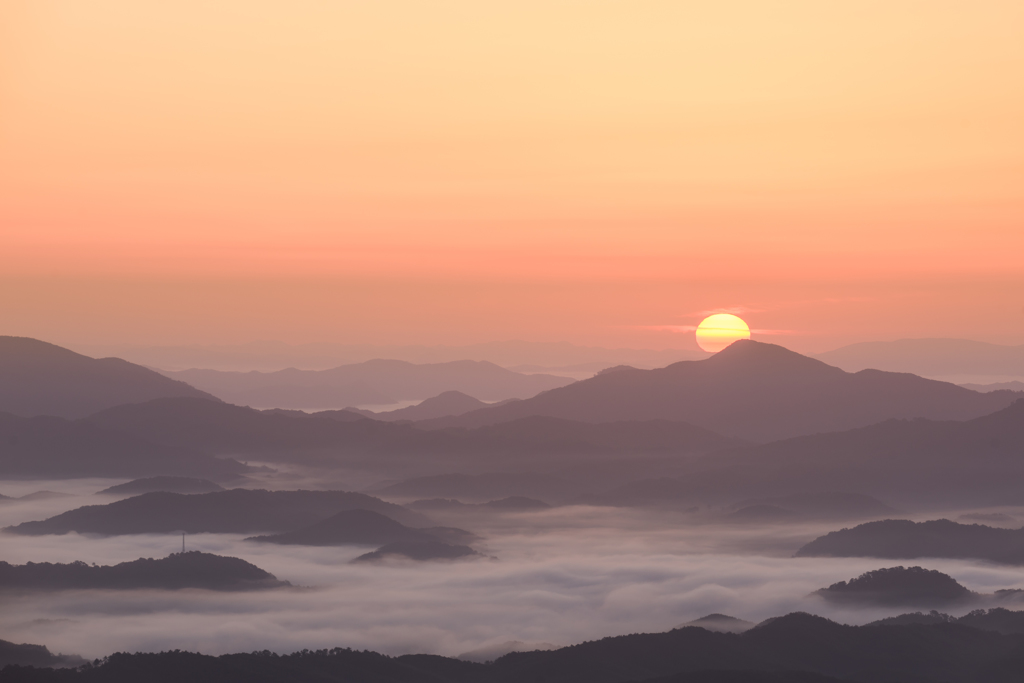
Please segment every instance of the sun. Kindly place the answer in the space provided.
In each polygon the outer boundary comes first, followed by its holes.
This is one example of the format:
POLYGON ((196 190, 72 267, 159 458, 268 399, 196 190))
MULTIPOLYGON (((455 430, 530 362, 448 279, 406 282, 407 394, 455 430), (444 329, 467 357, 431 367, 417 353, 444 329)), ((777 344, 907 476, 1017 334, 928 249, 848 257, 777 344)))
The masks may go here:
POLYGON ((714 353, 720 351, 736 341, 742 339, 749 339, 751 335, 748 325, 739 317, 731 314, 722 313, 709 316, 700 323, 696 331, 696 340, 701 349, 707 352, 714 353))

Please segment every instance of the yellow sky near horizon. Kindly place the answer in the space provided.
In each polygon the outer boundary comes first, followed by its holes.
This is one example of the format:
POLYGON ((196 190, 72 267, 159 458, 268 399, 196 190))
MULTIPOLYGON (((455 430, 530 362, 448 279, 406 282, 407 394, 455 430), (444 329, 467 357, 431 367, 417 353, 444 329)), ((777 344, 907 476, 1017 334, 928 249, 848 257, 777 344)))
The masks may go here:
POLYGON ((945 335, 1024 344, 1024 3, 1004 1, 901 1, 547 2, 182 0, 12 0, 0 6, 0 225, 5 257, 0 282, 0 316, 5 332, 79 341, 242 341, 254 339, 453 343, 519 338, 640 346, 693 345, 652 327, 693 324, 699 311, 744 308, 753 328, 785 332, 788 346, 818 350, 852 340, 945 335))

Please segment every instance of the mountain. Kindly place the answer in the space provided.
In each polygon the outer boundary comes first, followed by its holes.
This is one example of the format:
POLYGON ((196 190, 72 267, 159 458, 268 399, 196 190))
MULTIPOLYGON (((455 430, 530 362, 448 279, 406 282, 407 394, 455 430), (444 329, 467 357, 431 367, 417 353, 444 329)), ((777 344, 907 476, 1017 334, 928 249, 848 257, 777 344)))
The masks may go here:
POLYGON ((852 374, 775 345, 742 339, 706 360, 681 362, 656 370, 619 369, 546 392, 526 400, 472 411, 461 416, 418 422, 423 428, 481 427, 537 415, 586 422, 667 420, 684 422, 735 438, 763 442, 820 432, 844 430, 872 424, 891 418, 971 419, 1005 407, 1019 396, 1008 391, 980 394, 955 385, 904 374, 867 370, 852 374))
POLYGON ((464 503, 454 499, 437 498, 417 500, 405 505, 410 509, 427 512, 432 511, 468 513, 475 514, 490 512, 529 512, 549 509, 553 506, 538 500, 521 496, 511 496, 505 498, 478 504, 470 503, 464 503))
POLYGON ((29 338, 0 336, 0 412, 25 417, 44 415, 68 418, 80 418, 116 405, 142 402, 163 397, 193 397, 214 399, 209 395, 181 381, 176 381, 146 368, 115 358, 94 359, 48 343, 29 338))
POLYGON ((25 565, 13 565, 0 561, 0 591, 13 589, 22 590, 45 591, 92 589, 168 589, 197 588, 213 590, 252 590, 289 586, 288 582, 279 581, 275 576, 239 558, 221 556, 196 551, 172 554, 162 559, 144 558, 111 566, 92 566, 80 561, 66 564, 42 563, 29 563, 25 565))
POLYGON ((289 545, 327 546, 344 545, 383 545, 400 541, 418 542, 437 541, 439 536, 446 539, 456 537, 471 538, 473 534, 459 529, 437 528, 416 529, 404 525, 385 515, 365 509, 353 509, 342 511, 326 519, 296 530, 279 534, 250 537, 248 541, 289 545))
POLYGON ((545 499, 561 499, 575 492, 575 486, 563 478, 535 473, 489 473, 477 475, 458 474, 436 475, 415 478, 389 485, 373 491, 382 495, 403 498, 433 498, 475 500, 485 501, 516 496, 531 497, 545 499))
POLYGON ((1024 382, 1018 381, 1010 381, 1006 382, 1000 382, 988 384, 981 384, 963 383, 959 386, 979 392, 986 393, 993 391, 1004 391, 1024 392, 1024 382))
POLYGON ((865 342, 850 345, 814 356, 819 360, 851 372, 856 372, 868 368, 921 375, 930 377, 975 376, 1015 376, 1024 377, 1024 346, 1007 346, 967 340, 938 338, 934 339, 906 339, 884 342, 865 342))
POLYGON ((755 623, 722 614, 714 613, 680 625, 676 628, 699 627, 713 632, 728 633, 742 633, 756 626, 755 623))
POLYGON ((98 494, 119 495, 136 495, 154 492, 166 492, 187 494, 198 493, 206 493, 225 490, 221 486, 208 480, 190 477, 159 476, 140 479, 109 487, 98 492, 98 494))
POLYGON ((231 403, 266 408, 328 409, 363 404, 387 404, 402 400, 422 400, 449 391, 458 391, 485 401, 497 401, 513 398, 527 398, 544 391, 571 383, 571 379, 549 375, 516 373, 489 362, 464 360, 442 363, 418 364, 397 360, 376 359, 326 370, 300 370, 293 368, 271 372, 234 372, 194 369, 164 373, 169 377, 187 382, 231 403))
MULTIPOLYGON (((26 418, 0 413, 0 476, 60 479, 86 477, 133 477, 159 475, 197 476, 223 480, 236 478, 249 468, 234 460, 214 458, 202 450, 185 445, 158 443, 139 435, 85 421, 43 416, 26 418)), ((169 399, 198 401, 205 404, 222 405, 206 399, 169 399)))
POLYGON ((266 531, 275 532, 293 531, 325 519, 345 510, 364 509, 380 513, 408 525, 428 526, 429 522, 425 517, 402 507, 363 494, 340 491, 277 491, 234 489, 227 491, 190 495, 160 492, 150 493, 105 504, 81 507, 41 521, 26 522, 3 530, 9 533, 28 535, 62 534, 71 532, 116 535, 150 533, 246 533, 266 531))
POLYGON ((999 607, 986 610, 981 609, 974 610, 959 618, 932 610, 928 615, 919 612, 886 618, 873 622, 869 625, 901 626, 913 624, 932 624, 955 623, 981 630, 992 631, 1006 635, 1019 634, 1024 634, 1024 611, 1012 611, 999 607))
POLYGON ((391 411, 374 412, 366 410, 348 409, 373 419, 388 421, 404 420, 415 421, 432 419, 449 416, 457 416, 476 409, 486 407, 488 404, 461 392, 452 390, 427 399, 416 405, 391 411))
POLYGON ((0 673, 3 683, 62 683, 72 679, 81 683, 124 683, 141 680, 164 681, 285 683, 295 681, 320 681, 324 683, 517 683, 524 681, 544 683, 834 683, 841 681, 857 683, 1017 683, 1024 660, 1024 636, 1003 634, 955 623, 849 626, 808 614, 794 613, 765 621, 741 634, 719 633, 696 627, 610 637, 547 651, 513 652, 484 664, 431 655, 384 656, 378 653, 339 648, 280 655, 268 651, 214 656, 178 651, 113 655, 68 677, 53 669, 12 667, 0 673))
POLYGON ((139 347, 87 347, 82 350, 93 355, 114 355, 147 366, 168 369, 208 368, 232 371, 261 370, 267 372, 291 367, 309 370, 321 370, 383 358, 395 359, 418 364, 433 364, 464 360, 487 361, 513 370, 517 366, 530 366, 529 373, 552 367, 555 375, 568 366, 586 365, 593 372, 604 367, 625 364, 641 367, 660 367, 677 361, 707 357, 705 352, 694 350, 667 349, 663 350, 587 347, 561 342, 533 342, 510 340, 461 346, 369 345, 350 345, 326 343, 314 343, 294 345, 271 341, 262 341, 233 345, 210 345, 139 347))
POLYGON ((434 540, 406 540, 389 543, 374 551, 359 556, 351 562, 372 562, 395 558, 400 558, 418 561, 437 560, 450 560, 474 557, 480 557, 480 553, 467 546, 461 545, 454 545, 434 540))
POLYGON ((262 411, 226 403, 195 399, 160 399, 146 403, 120 406, 103 411, 87 418, 88 423, 102 428, 126 433, 161 444, 204 451, 220 455, 254 455, 312 453, 330 453, 333 457, 349 452, 363 452, 368 446, 413 431, 410 427, 384 423, 357 417, 350 421, 337 420, 333 415, 319 417, 279 410, 262 411))
POLYGON ((813 593, 830 601, 866 605, 933 605, 963 603, 978 597, 951 577, 938 571, 915 567, 907 568, 901 566, 871 571, 849 581, 841 581, 813 593))
POLYGON ((1024 499, 1024 461, 1019 457, 1024 448, 1024 400, 1019 400, 1000 411, 967 421, 891 420, 867 427, 841 432, 805 436, 705 457, 700 464, 706 471, 695 471, 677 485, 679 492, 724 491, 740 492, 848 490, 892 500, 909 499, 950 503, 1017 504, 1024 499))
POLYGON ((851 529, 835 531, 811 541, 796 552, 797 557, 871 557, 895 559, 938 558, 969 558, 1016 565, 1024 565, 1024 529, 1000 529, 977 524, 965 525, 943 519, 918 523, 907 520, 889 520, 861 524, 851 529))
POLYGON ((44 671, 53 672, 55 668, 77 667, 87 663, 82 657, 75 655, 52 654, 44 645, 26 644, 16 644, 8 641, 0 640, 0 681, 6 676, 2 670, 6 667, 47 667, 44 671))
MULTIPOLYGON (((91 416, 85 421, 102 429, 120 431, 150 442, 245 460, 253 459, 330 465, 348 464, 367 469, 387 469, 389 465, 400 461, 410 474, 439 469, 486 468, 500 470, 510 465, 520 469, 538 466, 549 468, 575 462, 591 467, 597 459, 629 455, 633 471, 643 464, 636 455, 652 453, 669 460, 744 444, 740 440, 724 437, 691 425, 670 422, 589 424, 549 418, 533 418, 480 429, 421 430, 408 423, 365 419, 347 411, 310 414, 283 410, 264 411, 199 399, 160 399, 146 403, 121 406, 91 416)), ((491 497, 532 494, 516 491, 491 497)))

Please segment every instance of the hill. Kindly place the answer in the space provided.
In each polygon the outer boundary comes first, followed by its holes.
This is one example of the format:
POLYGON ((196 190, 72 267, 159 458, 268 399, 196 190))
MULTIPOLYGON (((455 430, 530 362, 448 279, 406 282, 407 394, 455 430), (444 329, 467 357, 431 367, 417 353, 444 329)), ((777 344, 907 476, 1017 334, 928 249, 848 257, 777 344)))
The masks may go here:
POLYGON ((273 575, 241 559, 193 551, 173 554, 161 559, 144 558, 111 566, 91 566, 81 561, 65 564, 55 563, 30 563, 23 565, 13 565, 0 561, 0 591, 16 589, 20 590, 51 591, 75 589, 170 589, 197 588, 213 590, 253 590, 289 586, 288 582, 280 581, 273 575))
POLYGON ((214 398, 182 381, 176 381, 144 367, 115 358, 94 359, 48 343, 24 337, 0 336, 0 412, 25 417, 44 415, 68 418, 80 418, 116 405, 143 402, 162 397, 214 398))
POLYGON ((81 672, 63 672, 50 669, 8 668, 0 674, 4 683, 43 683, 73 681, 84 683, 126 683, 139 680, 166 681, 284 683, 294 681, 319 681, 325 683, 518 683, 525 680, 540 683, 823 683, 829 682, 884 683, 1015 683, 1020 677, 1024 636, 1003 634, 950 623, 895 625, 846 626, 808 614, 795 613, 767 621, 741 634, 719 633, 692 627, 669 631, 611 637, 547 651, 511 652, 486 665, 431 655, 386 656, 340 648, 280 655, 269 652, 210 656, 177 651, 154 654, 116 654, 81 672))
POLYGON ((935 611, 925 614, 919 612, 886 618, 873 622, 868 625, 879 625, 900 626, 914 624, 932 624, 955 623, 982 630, 992 631, 1008 635, 1013 634, 1024 634, 1024 611, 1013 611, 999 607, 986 610, 981 609, 974 610, 959 618, 935 611))
POLYGON ((418 561, 463 559, 482 556, 468 546, 450 544, 434 540, 407 540, 389 543, 374 551, 359 556, 351 562, 373 562, 398 558, 418 561))
MULTIPOLYGON (((21 667, 50 667, 45 670, 53 672, 53 668, 75 667, 85 664, 86 660, 77 655, 53 655, 46 646, 31 644, 18 644, 0 639, 0 670, 8 666, 21 667)), ((0 680, 4 677, 4 672, 0 671, 0 680)))
POLYGON ((457 416, 476 409, 487 407, 486 403, 461 392, 450 390, 426 399, 416 405, 390 411, 374 412, 366 410, 348 409, 373 419, 387 421, 407 420, 414 421, 432 419, 449 416, 457 416))
MULTIPOLYGON (((190 446, 155 442, 142 436, 104 427, 93 423, 46 416, 25 418, 0 413, 0 476, 60 479, 83 477, 134 477, 158 475, 181 475, 225 480, 235 478, 249 469, 235 460, 213 458, 202 450, 190 446)), ((215 405, 206 399, 184 399, 215 405)))
POLYGON ((221 486, 208 480, 191 477, 160 476, 138 479, 101 490, 97 494, 119 495, 137 495, 153 492, 165 492, 189 494, 196 493, 205 493, 225 490, 221 486))
POLYGON ((974 524, 966 525, 943 519, 918 523, 907 520, 889 520, 861 524, 851 529, 843 529, 815 539, 798 550, 796 557, 872 557, 892 559, 941 558, 971 558, 1009 564, 1024 564, 1024 529, 1003 529, 974 524))
POLYGON ((460 529, 435 528, 417 529, 408 527, 380 513, 362 509, 353 509, 340 512, 328 518, 297 530, 279 534, 258 536, 245 539, 249 541, 290 545, 328 546, 341 545, 383 545, 398 542, 420 542, 437 541, 439 536, 447 538, 469 538, 473 535, 460 529))
POLYGON ((363 494, 338 491, 274 491, 235 489, 227 491, 190 495, 160 492, 150 493, 106 504, 81 507, 41 521, 26 522, 3 530, 9 533, 28 535, 62 534, 71 532, 116 535, 150 533, 239 533, 292 531, 325 519, 345 510, 364 509, 380 513, 405 524, 427 526, 429 522, 423 516, 399 506, 363 494))
POLYGON ((574 458, 590 464, 596 456, 647 453, 671 456, 699 454, 743 444, 740 440, 723 437, 705 429, 673 422, 588 424, 550 418, 532 418, 481 429, 419 430, 410 424, 366 419, 348 411, 309 414, 282 410, 265 411, 197 399, 161 399, 142 404, 119 406, 89 417, 87 422, 100 428, 124 432, 151 442, 246 460, 252 458, 330 464, 353 462, 370 469, 382 467, 382 463, 400 461, 412 468, 435 469, 449 462, 454 470, 467 464, 480 468, 483 453, 489 468, 501 469, 506 462, 520 468, 534 464, 550 467, 556 454, 560 463, 574 458))
POLYGON ((719 454, 703 459, 704 473, 694 473, 678 486, 689 491, 730 487, 735 492, 848 490, 895 501, 910 499, 950 503, 1016 504, 1024 498, 1024 488, 1019 483, 1024 472, 1024 461, 1019 456, 1024 448, 1024 400, 1019 400, 998 412, 968 421, 890 420, 868 427, 841 432, 805 436, 719 454))
POLYGON ((915 567, 907 568, 900 566, 871 571, 848 581, 841 581, 819 590, 814 593, 830 601, 868 605, 919 605, 928 606, 966 602, 978 597, 951 577, 938 571, 915 567))
POLYGON ((449 391, 457 391, 484 401, 497 401, 513 398, 527 398, 544 391, 571 383, 572 379, 542 374, 520 374, 489 362, 464 360, 441 363, 416 364, 405 361, 376 359, 325 370, 300 370, 292 368, 273 372, 230 372, 195 369, 164 373, 169 377, 186 382, 228 402, 262 408, 330 409, 365 404, 385 404, 403 400, 422 400, 449 391))
POLYGON ((1007 346, 969 340, 935 338, 931 339, 904 339, 893 341, 857 343, 814 356, 820 360, 848 371, 854 372, 868 368, 936 377, 964 375, 981 376, 1024 376, 1024 346, 1007 346))
POLYGON ((1006 407, 1018 396, 1008 391, 980 394, 955 385, 904 374, 867 370, 852 374, 772 344, 742 339, 706 360, 685 361, 655 370, 620 369, 548 391, 529 399, 473 411, 457 417, 419 422, 423 428, 481 427, 537 415, 586 422, 669 420, 684 422, 735 438, 764 442, 820 432, 837 431, 870 425, 891 418, 972 419, 1006 407))
POLYGON ((700 618, 680 625, 676 628, 699 627, 713 632, 730 633, 742 633, 756 626, 755 623, 733 617, 726 615, 715 613, 700 618))

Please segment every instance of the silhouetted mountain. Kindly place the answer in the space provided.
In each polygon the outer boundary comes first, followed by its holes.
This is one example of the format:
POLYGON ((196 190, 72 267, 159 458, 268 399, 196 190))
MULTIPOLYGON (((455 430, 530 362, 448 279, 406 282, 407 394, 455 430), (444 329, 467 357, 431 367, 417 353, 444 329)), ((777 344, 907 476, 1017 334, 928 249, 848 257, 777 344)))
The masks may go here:
POLYGON ((986 631, 992 631, 1007 635, 1014 634, 1024 634, 1024 611, 1011 611, 1001 607, 986 609, 973 610, 962 617, 958 618, 932 610, 929 614, 924 614, 919 612, 881 619, 868 625, 883 625, 900 626, 914 624, 930 624, 955 623, 986 631))
POLYGON ((348 409, 370 418, 386 421, 408 420, 414 421, 461 415, 472 410, 487 407, 486 403, 461 392, 452 390, 424 400, 416 405, 391 411, 374 412, 366 410, 348 409))
POLYGON ((954 385, 910 375, 867 370, 852 374, 772 344, 742 339, 706 360, 681 362, 656 370, 625 369, 609 372, 514 403, 472 411, 462 416, 421 422, 423 428, 480 427, 538 415, 587 422, 598 422, 660 419, 685 422, 733 437, 765 442, 799 435, 861 427, 892 418, 971 419, 1006 407, 1017 395, 1008 392, 981 394, 954 385))
POLYGON ((13 565, 0 561, 0 590, 29 590, 48 591, 78 589, 139 589, 143 588, 166 589, 197 588, 216 590, 251 590, 273 588, 290 585, 252 564, 238 558, 221 556, 194 551, 173 554, 161 559, 144 558, 111 566, 92 566, 80 561, 66 564, 56 563, 30 563, 23 565, 13 565))
POLYGON ((71 418, 79 418, 116 405, 142 402, 162 397, 178 396, 214 398, 182 381, 175 381, 146 368, 115 358, 94 359, 42 341, 20 337, 0 336, 0 411, 23 417, 43 415, 71 418))
POLYGON ((939 338, 935 339, 906 339, 884 342, 864 342, 850 345, 814 356, 822 361, 851 372, 868 368, 936 377, 963 375, 1011 375, 1024 376, 1024 346, 1006 346, 968 340, 939 338))
POLYGON ((353 345, 326 343, 315 343, 292 345, 271 340, 232 345, 203 345, 147 347, 132 346, 85 349, 89 353, 118 356, 146 366, 168 369, 208 368, 232 371, 275 371, 291 367, 312 370, 324 370, 348 364, 356 364, 375 359, 388 358, 419 364, 434 364, 465 360, 486 361, 514 370, 516 366, 533 366, 532 371, 585 364, 603 367, 626 364, 642 367, 661 367, 673 362, 707 357, 705 352, 671 349, 667 350, 585 347, 563 342, 533 342, 510 340, 460 346, 426 345, 353 345))
POLYGON ((574 458, 589 464, 595 456, 655 454, 673 457, 707 452, 743 443, 688 425, 669 422, 589 424, 546 418, 534 418, 477 430, 420 430, 407 423, 391 423, 361 418, 338 420, 339 415, 356 416, 346 411, 310 414, 279 410, 265 411, 195 399, 162 399, 142 404, 121 406, 93 415, 86 421, 104 429, 122 431, 151 442, 245 459, 279 460, 336 465, 345 463, 373 469, 395 460, 423 469, 439 467, 439 463, 452 462, 451 469, 467 464, 479 468, 482 455, 486 453, 488 466, 497 470, 507 461, 522 469, 532 462, 550 467, 555 455, 561 465, 574 458))
POLYGON ((431 511, 468 512, 475 514, 482 512, 524 512, 546 510, 553 507, 542 501, 522 496, 512 496, 479 504, 464 503, 454 499, 437 498, 417 500, 405 505, 410 509, 427 512, 431 511))
POLYGON ((87 419, 90 424, 135 435, 158 443, 222 454, 268 454, 300 451, 313 452, 358 450, 412 429, 402 425, 391 425, 361 418, 348 422, 283 411, 261 411, 225 403, 191 399, 162 399, 142 404, 120 406, 99 413, 87 419))
POLYGON ((419 365, 404 361, 375 359, 325 370, 298 370, 293 368, 267 373, 254 371, 243 373, 196 369, 164 373, 170 377, 185 381, 231 403, 258 407, 305 408, 341 408, 352 405, 393 403, 400 400, 421 400, 449 391, 458 391, 485 401, 529 397, 546 390, 572 383, 571 379, 549 375, 516 373, 489 362, 465 360, 419 365))
POLYGON ((860 683, 1017 683, 1024 660, 1024 636, 999 634, 958 624, 845 626, 820 617, 797 613, 767 621, 741 634, 711 632, 703 628, 680 628, 668 632, 618 636, 548 651, 512 652, 487 665, 428 655, 385 656, 372 652, 343 649, 307 651, 282 656, 269 652, 214 657, 177 651, 157 654, 114 654, 94 666, 76 672, 11 666, 0 673, 3 683, 134 683, 141 680, 165 683, 188 680, 197 683, 282 683, 300 681, 331 683, 622 683, 822 683, 839 680, 860 683))
POLYGON ((405 497, 448 498, 475 500, 483 500, 519 496, 557 499, 565 496, 571 489, 571 484, 565 480, 554 476, 530 473, 495 473, 476 475, 454 474, 428 476, 411 479, 379 489, 375 492, 387 496, 405 497))
POLYGON ((494 440, 503 439, 534 448, 541 447, 550 450, 560 448, 563 452, 582 451, 596 452, 693 454, 714 452, 747 444, 743 440, 729 437, 683 422, 658 419, 643 421, 612 421, 593 423, 541 416, 531 416, 511 421, 477 428, 468 432, 478 439, 490 437, 494 440))
POLYGON ((385 560, 391 558, 401 558, 419 561, 436 560, 451 560, 481 556, 469 546, 459 545, 453 545, 434 540, 405 540, 389 543, 374 551, 359 556, 351 562, 371 562, 385 560))
POLYGON ((917 523, 907 520, 890 520, 865 523, 854 528, 835 531, 811 541, 796 552, 797 557, 872 557, 898 559, 913 559, 922 557, 943 558, 972 558, 1011 564, 1024 564, 1024 529, 1000 529, 977 524, 963 525, 944 519, 917 523))
POLYGON ((873 426, 842 432, 806 436, 713 455, 702 460, 703 471, 695 471, 679 484, 679 489, 691 492, 730 489, 735 492, 804 491, 853 490, 887 499, 917 498, 952 503, 971 502, 988 505, 1016 503, 1024 499, 1024 461, 1018 456, 1024 449, 1024 399, 997 412, 965 422, 917 420, 890 420, 873 426))
POLYGON ((1018 381, 1010 381, 1006 382, 999 382, 988 384, 962 383, 958 386, 984 393, 995 391, 1005 391, 1024 392, 1024 382, 1018 381))
POLYGON ((676 628, 697 627, 703 628, 710 631, 724 633, 741 633, 753 628, 756 624, 751 622, 726 615, 714 613, 680 625, 676 628))
POLYGON ((225 490, 221 486, 208 480, 190 477, 159 476, 139 479, 106 488, 96 493, 99 494, 124 495, 136 495, 153 492, 166 492, 187 494, 198 493, 206 493, 225 490))
MULTIPOLYGON (((105 477, 131 477, 153 475, 179 475, 202 476, 217 479, 235 478, 249 468, 231 459, 216 459, 198 449, 186 446, 156 443, 141 436, 83 421, 70 421, 63 418, 44 416, 26 418, 0 413, 0 476, 48 478, 105 477)), ((211 405, 224 405, 203 399, 185 399, 211 405)))
POLYGON ((250 541, 291 545, 326 546, 343 545, 383 545, 399 541, 413 541, 417 542, 436 541, 442 536, 445 540, 456 538, 471 539, 474 535, 460 529, 446 528, 431 528, 417 529, 408 527, 380 513, 362 509, 353 509, 340 512, 326 519, 303 528, 281 534, 257 536, 246 539, 250 541))
POLYGON ((274 491, 235 489, 227 491, 190 495, 160 492, 150 493, 106 504, 81 507, 41 521, 26 522, 3 530, 7 532, 26 535, 61 534, 72 532, 111 535, 151 533, 209 533, 284 532, 302 528, 346 510, 363 509, 380 513, 408 525, 426 526, 429 522, 423 516, 399 506, 363 494, 338 491, 274 491))
POLYGON ((814 593, 830 601, 869 605, 934 605, 965 602, 978 597, 951 577, 938 571, 915 567, 907 568, 900 566, 867 572, 849 581, 841 581, 819 590, 814 593))
POLYGON ((513 652, 529 652, 539 650, 549 650, 558 649, 555 645, 548 643, 532 643, 513 640, 479 648, 459 654, 456 659, 465 661, 481 663, 492 662, 500 657, 513 652))
POLYGON ((958 522, 971 524, 980 523, 992 526, 1000 526, 1002 527, 1011 526, 1015 528, 1020 526, 1020 521, 1016 518, 1003 513, 994 513, 969 513, 963 514, 958 517, 958 522))
MULTIPOLYGON (((47 647, 42 645, 26 644, 17 644, 0 639, 0 669, 10 666, 35 667, 76 667, 86 663, 82 657, 75 655, 52 654, 47 647)), ((4 674, 0 670, 0 680, 4 680, 4 674)), ((52 672, 52 668, 47 670, 52 672)))

